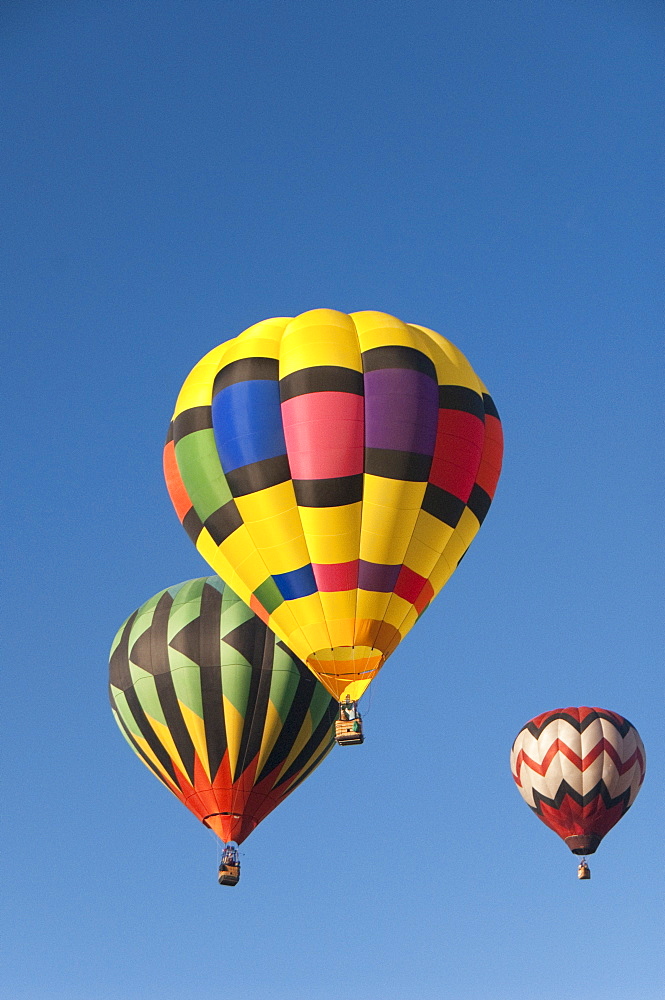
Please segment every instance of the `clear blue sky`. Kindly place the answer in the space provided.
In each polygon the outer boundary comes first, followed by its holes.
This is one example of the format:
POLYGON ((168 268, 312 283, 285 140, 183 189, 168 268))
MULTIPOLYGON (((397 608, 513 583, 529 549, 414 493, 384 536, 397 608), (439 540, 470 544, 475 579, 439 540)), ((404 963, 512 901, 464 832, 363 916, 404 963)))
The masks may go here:
POLYGON ((0 995, 15 1000, 191 1000, 205 995, 236 1000, 331 1000, 354 990, 365 1000, 657 999, 663 987, 662 382, 662 156, 663 10, 655 0, 440 0, 433 2, 4 0, 0 14, 1 209, 5 524, 8 530, 3 618, 3 965, 0 995), (466 353, 496 399, 506 433, 506 460, 495 504, 460 570, 389 662, 366 698, 366 744, 332 756, 244 845, 242 883, 232 891, 216 886, 216 842, 132 755, 114 725, 107 703, 107 654, 123 619, 157 590, 208 571, 173 514, 161 476, 161 448, 180 382, 204 352, 258 320, 317 307, 382 310, 441 331, 466 353), (571 704, 599 705, 623 713, 638 727, 648 751, 648 773, 641 796, 593 859, 590 884, 577 883, 573 855, 528 810, 511 782, 507 756, 516 731, 536 713, 571 704))

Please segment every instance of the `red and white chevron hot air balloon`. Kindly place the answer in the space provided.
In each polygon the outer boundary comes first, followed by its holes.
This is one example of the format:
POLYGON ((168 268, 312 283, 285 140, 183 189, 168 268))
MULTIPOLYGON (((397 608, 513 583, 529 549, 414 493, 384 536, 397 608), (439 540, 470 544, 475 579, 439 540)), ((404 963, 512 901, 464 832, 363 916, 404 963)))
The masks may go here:
MULTIPOLYGON (((644 747, 636 729, 619 714, 599 708, 571 707, 541 714, 526 724, 515 738, 511 753, 511 767, 514 779, 524 800, 542 821, 563 839, 575 855, 593 854, 605 835, 632 805, 644 779, 646 759, 644 747)), ((580 878, 588 878, 588 868, 583 861, 579 871, 580 878)))

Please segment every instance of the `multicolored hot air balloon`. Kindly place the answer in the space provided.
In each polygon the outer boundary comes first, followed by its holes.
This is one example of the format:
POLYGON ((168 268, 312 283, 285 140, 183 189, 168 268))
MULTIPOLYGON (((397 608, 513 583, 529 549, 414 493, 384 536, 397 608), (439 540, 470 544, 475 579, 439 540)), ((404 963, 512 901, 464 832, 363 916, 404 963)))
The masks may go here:
MULTIPOLYGON (((541 820, 564 840, 575 855, 593 854, 605 835, 632 805, 644 779, 646 764, 645 750, 637 730, 622 716, 599 708, 571 707, 541 714, 525 725, 515 739, 511 753, 511 770, 522 797, 541 820)), ((579 870, 580 878, 589 878, 588 867, 584 861, 579 870)))
POLYGON ((317 767, 333 746, 336 703, 302 663, 217 576, 192 580, 164 590, 143 605, 119 628, 110 655, 110 701, 116 721, 135 752, 176 797, 224 842, 238 844, 317 767))
POLYGON ((344 313, 320 308, 292 318, 275 318, 261 322, 211 351, 190 373, 178 397, 164 452, 165 479, 178 516, 203 557, 309 667, 338 702, 355 703, 392 652, 452 574, 482 523, 494 495, 502 460, 502 431, 493 401, 463 355, 438 333, 379 312, 344 313))

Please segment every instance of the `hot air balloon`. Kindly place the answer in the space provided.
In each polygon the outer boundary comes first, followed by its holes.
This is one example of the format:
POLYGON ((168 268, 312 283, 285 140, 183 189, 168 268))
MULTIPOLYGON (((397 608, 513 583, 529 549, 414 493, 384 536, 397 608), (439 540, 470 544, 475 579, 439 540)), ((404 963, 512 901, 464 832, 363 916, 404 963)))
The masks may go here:
MULTIPOLYGON (((511 751, 511 770, 522 797, 541 820, 563 839, 574 855, 594 854, 603 838, 632 805, 644 779, 646 759, 644 748, 637 730, 619 714, 598 708, 572 707, 544 713, 528 722, 517 735, 511 751)), ((590 878, 589 867, 583 859, 578 868, 579 879, 590 878)))
POLYGON ((115 636, 110 657, 110 701, 116 721, 133 750, 176 797, 226 844, 219 879, 222 884, 236 884, 240 872, 236 846, 317 767, 333 746, 336 703, 303 664, 217 576, 192 580, 161 591, 129 617, 115 636))
POLYGON ((295 317, 264 320, 211 351, 192 369, 178 397, 164 452, 166 484, 179 518, 205 560, 301 658, 340 705, 337 727, 338 742, 363 742, 356 701, 453 572, 482 524, 494 495, 502 459, 501 427, 493 401, 461 352, 438 333, 379 312, 344 313, 319 308, 295 317))

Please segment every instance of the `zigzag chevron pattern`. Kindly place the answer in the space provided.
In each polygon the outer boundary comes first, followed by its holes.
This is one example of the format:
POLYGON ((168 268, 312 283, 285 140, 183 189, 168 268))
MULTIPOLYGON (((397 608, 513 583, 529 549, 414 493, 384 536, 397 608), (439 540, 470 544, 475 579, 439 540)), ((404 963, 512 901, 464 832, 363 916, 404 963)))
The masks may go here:
POLYGON ((542 714, 526 724, 515 739, 511 752, 511 770, 522 797, 543 822, 566 841, 577 854, 583 839, 584 853, 593 853, 602 838, 632 805, 644 779, 646 758, 643 744, 636 729, 622 716, 599 708, 573 707, 542 714))

